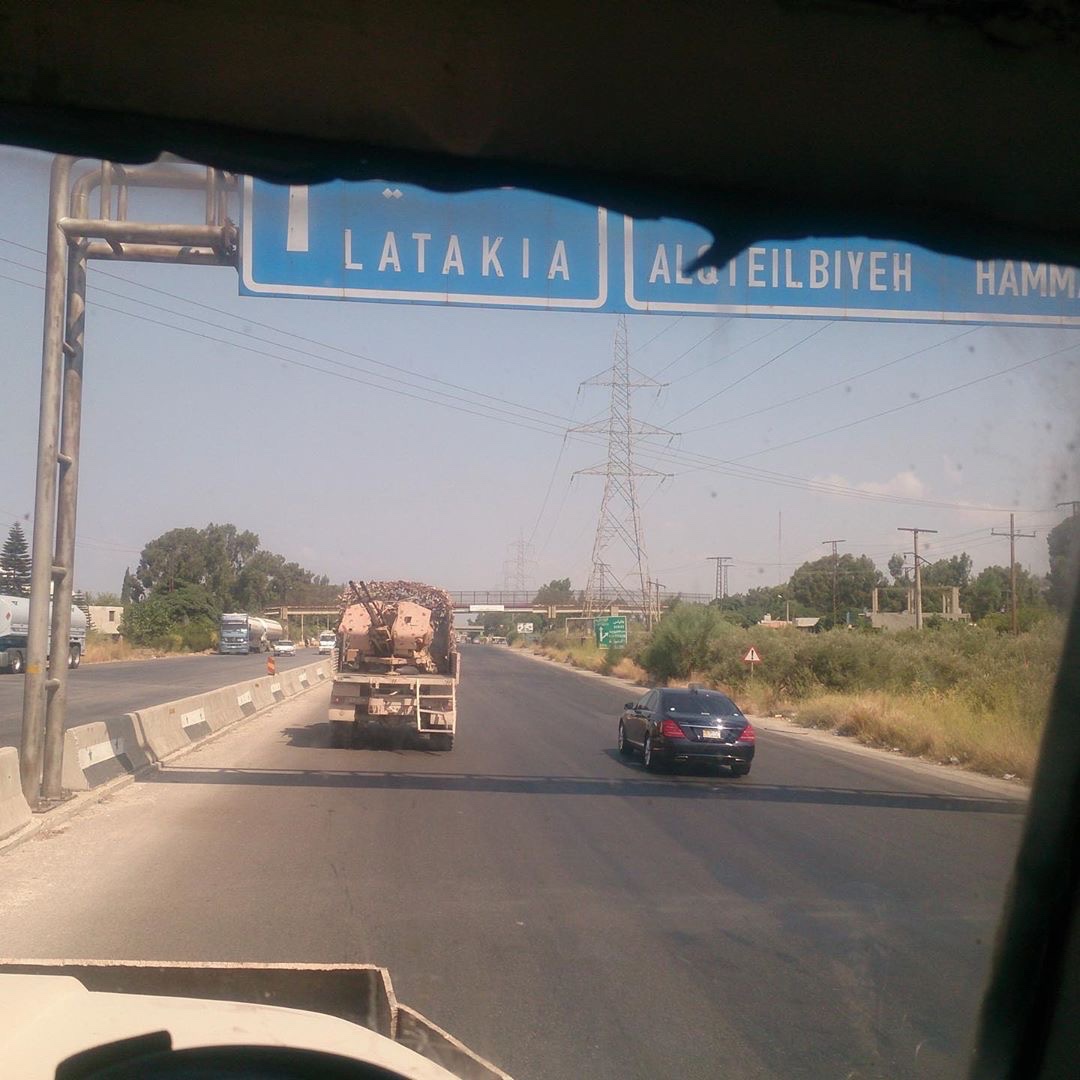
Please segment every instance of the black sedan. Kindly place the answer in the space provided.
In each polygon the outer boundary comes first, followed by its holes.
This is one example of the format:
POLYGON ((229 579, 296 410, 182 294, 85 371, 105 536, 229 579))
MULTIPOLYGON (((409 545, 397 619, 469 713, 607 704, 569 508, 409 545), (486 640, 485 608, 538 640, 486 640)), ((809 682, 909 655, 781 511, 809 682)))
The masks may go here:
POLYGON ((640 750, 647 771, 656 771, 680 763, 710 763, 726 767, 734 777, 749 774, 754 756, 756 736, 753 727, 730 698, 716 691, 695 688, 650 690, 638 702, 626 704, 618 726, 618 744, 620 753, 628 758, 640 750))

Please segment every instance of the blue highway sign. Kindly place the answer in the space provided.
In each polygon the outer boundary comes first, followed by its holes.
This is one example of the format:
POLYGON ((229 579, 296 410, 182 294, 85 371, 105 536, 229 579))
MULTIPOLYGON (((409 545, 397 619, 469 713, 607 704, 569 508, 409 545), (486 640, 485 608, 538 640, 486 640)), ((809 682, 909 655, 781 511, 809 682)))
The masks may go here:
POLYGON ((538 309, 715 316, 762 316, 1080 327, 1080 272, 1076 268, 1006 259, 974 260, 940 255, 907 243, 851 238, 765 239, 746 248, 722 267, 693 266, 714 240, 701 225, 673 219, 638 220, 564 198, 509 187, 448 194, 390 181, 336 182, 312 186, 281 186, 246 178, 243 187, 240 290, 243 294, 538 309))
POLYGON ((934 253, 910 244, 861 239, 764 240, 746 248, 722 267, 704 266, 690 272, 691 265, 711 246, 713 235, 697 224, 667 219, 642 221, 624 220, 624 297, 626 311, 689 315, 752 315, 945 322, 998 323, 1080 326, 1080 273, 1075 268, 1003 259, 977 261, 934 253))
POLYGON ((380 182, 336 182, 314 186, 280 186, 246 178, 244 183, 241 291, 246 294, 378 301, 593 310, 603 309, 608 301, 608 215, 604 209, 524 190, 504 188, 445 195, 412 185, 380 182))

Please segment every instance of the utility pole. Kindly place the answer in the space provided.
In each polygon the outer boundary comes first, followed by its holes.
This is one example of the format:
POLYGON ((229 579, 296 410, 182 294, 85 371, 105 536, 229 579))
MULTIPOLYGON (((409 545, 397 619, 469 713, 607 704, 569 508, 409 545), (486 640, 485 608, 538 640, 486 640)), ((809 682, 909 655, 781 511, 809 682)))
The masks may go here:
POLYGON ((625 587, 610 566, 609 547, 618 539, 629 551, 632 561, 629 573, 633 575, 634 588, 624 590, 630 596, 636 593, 645 623, 651 624, 651 601, 647 558, 636 485, 638 478, 648 476, 664 478, 667 474, 636 464, 634 446, 643 437, 653 435, 672 436, 672 432, 633 419, 631 407, 633 389, 645 387, 659 388, 664 385, 630 367, 626 319, 620 315, 616 326, 613 361, 610 367, 584 382, 583 386, 610 387, 610 406, 606 418, 575 427, 571 431, 607 435, 607 459, 603 463, 581 470, 577 474, 604 475, 605 481, 585 595, 585 617, 591 617, 600 603, 605 577, 611 577, 621 592, 625 587))
MULTIPOLYGON (((1015 540, 1019 537, 1033 538, 1037 534, 1033 532, 1025 533, 1015 531, 1015 515, 1010 512, 1010 524, 1008 532, 991 529, 991 536, 1008 536, 1010 541, 1010 590, 1011 630, 1014 635, 1019 635, 1018 620, 1017 583, 1017 571, 1015 551, 1015 540)), ((1073 503, 1075 515, 1077 503, 1073 503)), ((1060 506, 1069 504, 1057 504, 1060 506)))
POLYGON ((837 623, 838 607, 838 545, 847 541, 843 539, 831 539, 822 542, 823 545, 831 545, 832 551, 833 572, 832 579, 832 622, 834 629, 837 623))
POLYGON ((706 561, 715 561, 715 575, 714 600, 718 602, 721 609, 723 605, 722 601, 727 594, 727 574, 728 564, 732 561, 732 557, 726 556, 709 556, 706 561))
POLYGON ((922 629, 922 601, 921 578, 921 566, 919 554, 919 533, 937 533, 939 530, 911 527, 898 527, 898 531, 907 531, 913 533, 914 580, 915 602, 915 629, 922 629))
POLYGON ((782 511, 778 511, 777 553, 777 587, 783 585, 782 568, 782 511))

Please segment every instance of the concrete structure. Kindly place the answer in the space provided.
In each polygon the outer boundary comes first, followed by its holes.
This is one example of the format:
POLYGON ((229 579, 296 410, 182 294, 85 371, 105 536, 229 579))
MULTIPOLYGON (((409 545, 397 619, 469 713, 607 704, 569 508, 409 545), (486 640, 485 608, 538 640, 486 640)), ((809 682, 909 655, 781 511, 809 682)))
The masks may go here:
MULTIPOLYGON (((897 630, 916 627, 914 586, 905 586, 905 610, 901 612, 882 612, 879 608, 879 594, 882 590, 876 588, 872 589, 870 620, 874 629, 897 630)), ((927 616, 936 616, 948 621, 970 621, 970 615, 960 610, 959 587, 940 587, 941 595, 941 612, 923 610, 922 614, 924 621, 927 616)), ((923 586, 924 594, 935 587, 923 586)))
POLYGON ((813 631, 820 622, 820 617, 795 617, 789 621, 781 619, 774 619, 768 613, 756 624, 762 627, 772 629, 780 629, 790 626, 803 631, 813 631))
POLYGON ((13 747, 0 747, 0 842, 24 829, 31 820, 31 811, 22 791, 17 750, 13 747))
POLYGON ((109 636, 120 637, 120 628, 123 618, 123 607, 119 605, 90 605, 88 608, 91 630, 109 636))

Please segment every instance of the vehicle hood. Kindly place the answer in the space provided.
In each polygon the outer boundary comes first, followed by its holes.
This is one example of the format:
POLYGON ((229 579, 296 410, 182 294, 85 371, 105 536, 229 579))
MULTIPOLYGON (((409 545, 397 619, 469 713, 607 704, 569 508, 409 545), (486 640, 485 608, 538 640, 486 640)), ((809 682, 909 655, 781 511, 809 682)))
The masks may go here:
POLYGON ((106 1043, 151 1031, 168 1030, 175 1049, 199 1046, 233 1044, 289 1046, 335 1053, 388 1068, 400 1076, 420 1080, 453 1080, 453 1074, 408 1048, 370 1030, 332 1016, 265 1005, 116 993, 90 992, 72 976, 0 975, 0 1004, 5 1022, 0 1037, 0 1058, 12 1075, 28 1080, 52 1080, 57 1065, 72 1054, 106 1043))

